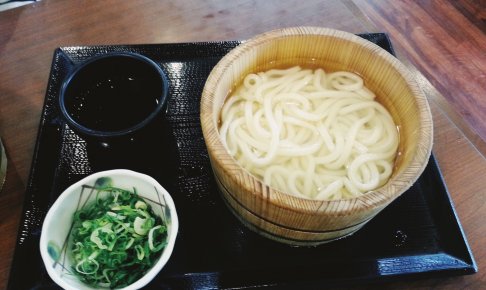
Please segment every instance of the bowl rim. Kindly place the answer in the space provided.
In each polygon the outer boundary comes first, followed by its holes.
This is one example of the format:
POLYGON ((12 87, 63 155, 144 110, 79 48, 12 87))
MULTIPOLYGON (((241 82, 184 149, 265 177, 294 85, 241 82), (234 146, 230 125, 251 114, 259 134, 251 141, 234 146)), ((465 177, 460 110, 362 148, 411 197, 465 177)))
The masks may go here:
POLYGON ((111 52, 107 53, 96 55, 75 66, 73 70, 69 72, 65 79, 63 81, 59 93, 58 103, 60 112, 68 124, 77 130, 89 136, 102 137, 118 137, 133 133, 143 128, 155 119, 158 115, 166 106, 168 98, 169 86, 169 82, 165 73, 157 63, 149 58, 141 54, 133 52, 111 52), (110 131, 99 130, 90 128, 76 121, 68 112, 66 105, 65 98, 67 90, 70 85, 76 78, 81 71, 98 62, 109 58, 122 58, 135 60, 145 64, 155 72, 157 73, 160 78, 161 84, 161 93, 159 97, 159 102, 154 110, 141 121, 139 123, 123 129, 110 131))
MULTIPOLYGON (((40 254, 48 274, 54 282, 65 289, 72 290, 78 289, 69 284, 64 279, 59 276, 50 263, 52 259, 47 250, 49 240, 45 230, 48 224, 51 223, 55 212, 61 207, 64 201, 71 197, 78 189, 81 185, 87 182, 94 181, 100 177, 113 176, 113 175, 128 176, 136 178, 153 185, 159 194, 163 196, 166 203, 170 210, 171 223, 171 227, 168 233, 168 239, 167 244, 160 256, 159 260, 141 278, 122 289, 129 290, 142 288, 155 278, 166 264, 171 256, 174 249, 179 227, 179 221, 174 201, 168 191, 157 181, 152 177, 148 175, 131 170, 125 169, 114 169, 97 172, 89 175, 71 185, 62 192, 49 209, 44 219, 39 242, 40 254)), ((87 284, 86 288, 90 288, 87 284)))
POLYGON ((255 36, 244 42, 232 50, 219 61, 210 73, 203 90, 201 100, 201 125, 205 141, 216 150, 219 158, 210 158, 211 163, 215 163, 227 174, 228 178, 242 186, 257 198, 264 200, 271 200, 272 205, 283 209, 287 209, 304 214, 315 214, 325 209, 326 214, 336 216, 344 216, 386 206, 412 186, 422 173, 432 152, 433 138, 433 129, 432 116, 427 99, 411 71, 393 55, 376 44, 366 40, 352 33, 327 27, 307 26, 297 26, 275 29, 255 36), (297 36, 301 37, 312 36, 334 38, 354 43, 371 52, 386 62, 399 72, 415 97, 418 109, 421 129, 418 138, 416 151, 408 167, 402 172, 392 176, 385 185, 355 198, 336 200, 315 200, 297 197, 273 188, 265 184, 245 169, 229 154, 220 140, 218 127, 213 117, 214 108, 212 98, 214 94, 212 89, 216 87, 226 71, 237 58, 252 50, 252 46, 258 46, 279 39, 297 36), (229 171, 229 168, 240 168, 241 177, 229 171), (256 187, 261 189, 268 195, 257 194, 252 190, 256 187), (407 182, 397 179, 407 175, 407 182), (242 180, 251 180, 250 185, 242 180), (226 166, 222 166, 223 160, 226 166))

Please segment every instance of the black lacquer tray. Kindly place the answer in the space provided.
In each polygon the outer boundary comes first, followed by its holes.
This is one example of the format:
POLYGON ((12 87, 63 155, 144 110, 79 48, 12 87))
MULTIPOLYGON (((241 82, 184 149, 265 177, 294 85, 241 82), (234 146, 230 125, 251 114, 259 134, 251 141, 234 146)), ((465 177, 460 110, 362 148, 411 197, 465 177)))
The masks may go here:
MULTIPOLYGON (((297 248, 274 242, 249 231, 227 209, 214 182, 199 122, 199 104, 201 92, 208 74, 221 57, 241 42, 231 42, 73 47, 65 47, 55 50, 38 136, 8 287, 13 290, 58 288, 49 278, 41 260, 38 243, 43 219, 50 206, 66 187, 90 173, 117 166, 136 170, 153 176, 171 193, 175 201, 180 220, 180 230, 173 255, 166 266, 147 289, 162 289, 293 288, 341 286, 359 283, 372 283, 400 279, 414 279, 438 275, 469 274, 477 272, 477 268, 433 155, 425 171, 416 184, 359 231, 348 238, 316 247, 297 248), (164 120, 166 131, 150 133, 152 138, 163 139, 165 146, 145 151, 152 165, 132 164, 130 159, 118 161, 116 165, 109 160, 93 159, 84 141, 69 129, 61 120, 57 105, 59 89, 64 77, 76 65, 92 56, 114 51, 127 51, 140 53, 156 61, 169 77, 170 87, 167 113, 164 120)), ((387 34, 360 35, 393 53, 387 34)))

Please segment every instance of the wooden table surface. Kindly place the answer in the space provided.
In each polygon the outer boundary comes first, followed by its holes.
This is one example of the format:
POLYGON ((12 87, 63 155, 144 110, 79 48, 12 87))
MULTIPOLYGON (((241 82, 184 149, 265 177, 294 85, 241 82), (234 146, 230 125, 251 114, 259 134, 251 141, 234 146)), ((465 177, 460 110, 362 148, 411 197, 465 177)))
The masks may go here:
POLYGON ((287 1, 228 1, 224 0, 200 1, 113 1, 65 1, 43 0, 34 4, 0 12, 0 135, 6 148, 8 159, 7 179, 0 196, 0 289, 6 288, 9 276, 34 149, 53 53, 57 47, 78 45, 162 43, 227 40, 242 40, 275 28, 306 25, 330 27, 355 33, 374 32, 388 32, 398 55, 416 75, 429 99, 434 119, 434 145, 433 150, 480 271, 472 275, 423 279, 405 283, 395 282, 357 288, 442 289, 479 289, 486 284, 486 277, 483 270, 486 265, 486 205, 484 195, 486 191, 486 160, 483 155, 486 151, 486 98, 486 51, 485 2, 472 0, 452 1, 351 1, 287 1))

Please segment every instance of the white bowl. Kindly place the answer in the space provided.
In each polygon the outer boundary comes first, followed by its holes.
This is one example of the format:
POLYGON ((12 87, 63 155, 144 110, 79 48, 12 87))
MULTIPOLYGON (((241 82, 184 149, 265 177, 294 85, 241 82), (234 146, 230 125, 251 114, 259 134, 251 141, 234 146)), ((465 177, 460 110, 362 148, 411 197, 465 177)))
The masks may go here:
POLYGON ((178 231, 178 218, 173 200, 169 194, 156 180, 149 176, 129 170, 119 169, 94 173, 67 188, 58 198, 47 213, 43 225, 40 240, 40 250, 43 261, 49 275, 57 284, 65 289, 81 290, 88 289, 99 289, 88 286, 71 273, 71 263, 64 246, 68 239, 73 221, 73 215, 80 206, 95 198, 95 194, 89 194, 90 187, 94 187, 96 181, 103 177, 111 178, 112 186, 129 190, 136 188, 138 195, 150 205, 155 214, 159 215, 167 224, 168 237, 167 244, 158 260, 148 272, 138 280, 123 289, 138 289, 143 287, 147 284, 160 272, 171 256, 178 231))

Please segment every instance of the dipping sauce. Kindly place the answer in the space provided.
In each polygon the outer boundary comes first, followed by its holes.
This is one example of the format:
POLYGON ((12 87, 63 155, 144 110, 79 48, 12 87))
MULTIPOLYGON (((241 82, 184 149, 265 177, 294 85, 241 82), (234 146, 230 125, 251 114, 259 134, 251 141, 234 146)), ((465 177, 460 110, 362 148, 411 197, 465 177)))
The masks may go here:
POLYGON ((159 93, 160 89, 143 81, 142 77, 136 76, 115 75, 97 81, 83 90, 73 92, 71 97, 66 100, 66 107, 69 108, 69 113, 75 121, 84 126, 95 130, 106 131, 116 131, 126 129, 134 126, 141 122, 157 109, 159 102, 159 93))
POLYGON ((62 86, 59 102, 61 111, 72 129, 84 135, 93 136, 121 136, 129 134, 145 126, 154 119, 157 114, 165 107, 168 91, 168 81, 158 64, 144 56, 132 53, 110 53, 94 57, 76 67, 68 76, 62 86))

